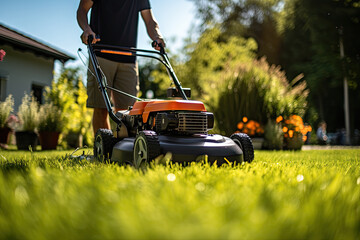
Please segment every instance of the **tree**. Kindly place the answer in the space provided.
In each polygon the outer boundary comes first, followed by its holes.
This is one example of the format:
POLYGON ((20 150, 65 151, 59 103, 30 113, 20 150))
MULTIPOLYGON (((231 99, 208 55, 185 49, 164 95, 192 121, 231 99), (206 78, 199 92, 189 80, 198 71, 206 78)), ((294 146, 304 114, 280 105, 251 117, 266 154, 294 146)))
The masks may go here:
POLYGON ((360 54, 360 34, 358 30, 360 26, 360 5, 358 1, 344 0, 321 0, 317 1, 303 0, 297 0, 293 1, 287 0, 284 6, 283 15, 279 25, 282 30, 283 42, 283 50, 281 56, 281 64, 290 78, 302 72, 305 76, 311 91, 309 98, 311 105, 319 114, 321 119, 326 120, 331 131, 335 131, 335 128, 344 126, 343 118, 338 118, 343 115, 343 77, 346 75, 349 81, 350 95, 350 102, 352 127, 360 128, 359 119, 359 107, 352 103, 359 102, 359 98, 360 54), (345 59, 341 60, 339 52, 339 30, 341 27, 344 32, 345 59))
POLYGON ((192 45, 192 51, 189 51, 188 61, 185 63, 186 67, 182 70, 180 75, 184 86, 192 88, 194 98, 202 98, 206 103, 210 100, 215 90, 222 86, 221 73, 222 75, 224 69, 237 62, 245 62, 252 61, 256 55, 257 45, 253 39, 247 39, 236 37, 231 37, 227 40, 222 40, 221 30, 216 27, 207 30, 201 35, 197 42, 192 45))
POLYGON ((266 56, 270 63, 279 64, 279 58, 278 58, 281 45, 281 40, 277 30, 277 25, 276 25, 279 12, 279 7, 282 1, 278 0, 215 0, 199 1, 193 0, 194 3, 197 9, 198 15, 201 20, 201 31, 204 32, 209 27, 213 27, 213 25, 219 24, 222 32, 222 39, 227 39, 233 36, 255 39, 258 45, 257 54, 260 57, 266 56))

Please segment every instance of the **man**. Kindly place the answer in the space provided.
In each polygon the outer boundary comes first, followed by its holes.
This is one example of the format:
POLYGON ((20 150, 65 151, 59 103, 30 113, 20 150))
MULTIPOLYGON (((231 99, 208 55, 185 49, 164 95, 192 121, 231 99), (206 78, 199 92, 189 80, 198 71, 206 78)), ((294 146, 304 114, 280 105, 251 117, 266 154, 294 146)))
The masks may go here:
POLYGON ((321 121, 317 130, 316 134, 318 139, 318 143, 321 145, 326 145, 328 142, 328 136, 326 135, 326 131, 327 125, 325 121, 321 121))
MULTIPOLYGON (((81 36, 82 42, 87 45, 89 35, 93 36, 92 44, 99 42, 112 45, 128 47, 136 47, 137 41, 138 18, 139 12, 145 23, 148 35, 154 41, 165 46, 164 40, 160 32, 159 27, 152 13, 149 0, 81 0, 77 12, 77 21, 83 32, 81 36), (90 24, 89 26, 87 14, 91 8, 90 24)), ((112 55, 104 55, 98 54, 98 61, 107 79, 109 85, 122 91, 136 96, 139 88, 138 73, 138 69, 135 57, 112 55)), ((93 128, 94 134, 100 128, 110 129, 110 125, 108 113, 102 95, 98 89, 96 79, 90 74, 88 74, 87 90, 88 94, 87 107, 94 108, 93 119, 93 128)), ((109 93, 112 99, 116 112, 120 110, 124 110, 133 104, 135 100, 126 96, 116 93, 109 93)), ((159 50, 158 45, 155 49, 159 50)))

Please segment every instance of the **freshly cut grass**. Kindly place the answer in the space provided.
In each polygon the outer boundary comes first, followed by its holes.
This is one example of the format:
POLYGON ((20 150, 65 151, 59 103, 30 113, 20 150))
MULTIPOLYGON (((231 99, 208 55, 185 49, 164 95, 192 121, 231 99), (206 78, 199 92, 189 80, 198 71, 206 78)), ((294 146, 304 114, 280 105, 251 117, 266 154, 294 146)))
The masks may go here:
POLYGON ((162 165, 154 165, 145 172, 137 171, 130 167, 99 163, 69 158, 69 152, 50 152, 40 153, 0 151, 0 239, 180 239, 360 239, 360 150, 327 150, 325 151, 277 152, 256 151, 254 163, 234 166, 211 166, 206 163, 194 163, 186 167, 172 164, 162 165))

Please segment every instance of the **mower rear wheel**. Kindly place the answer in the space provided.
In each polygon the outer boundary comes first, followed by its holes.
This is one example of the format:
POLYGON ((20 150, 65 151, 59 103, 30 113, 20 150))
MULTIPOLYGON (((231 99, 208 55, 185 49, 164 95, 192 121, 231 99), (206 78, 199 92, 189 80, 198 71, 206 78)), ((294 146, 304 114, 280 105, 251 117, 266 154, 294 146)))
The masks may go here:
POLYGON ((98 129, 95 135, 94 148, 94 157, 98 160, 103 162, 104 161, 111 159, 112 152, 113 146, 114 146, 116 142, 116 138, 113 136, 113 132, 111 130, 107 129, 98 129))
POLYGON ((236 133, 230 136, 230 138, 240 147, 243 152, 243 158, 245 162, 251 163, 254 159, 254 150, 252 142, 250 138, 247 134, 241 133, 236 133))
POLYGON ((137 135, 137 136, 134 143, 133 156, 133 164, 135 168, 140 169, 145 168, 148 163, 152 160, 159 156, 161 153, 160 144, 157 135, 154 131, 140 131, 137 135))

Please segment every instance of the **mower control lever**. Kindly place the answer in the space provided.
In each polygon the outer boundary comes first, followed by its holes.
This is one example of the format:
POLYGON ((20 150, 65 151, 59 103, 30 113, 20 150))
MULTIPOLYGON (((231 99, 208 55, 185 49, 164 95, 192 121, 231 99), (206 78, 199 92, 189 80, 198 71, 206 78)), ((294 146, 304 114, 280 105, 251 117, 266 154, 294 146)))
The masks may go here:
MULTIPOLYGON (((89 35, 88 38, 88 44, 91 44, 94 38, 93 35, 89 35)), ((95 39, 100 39, 99 35, 97 35, 96 34, 95 39)))

